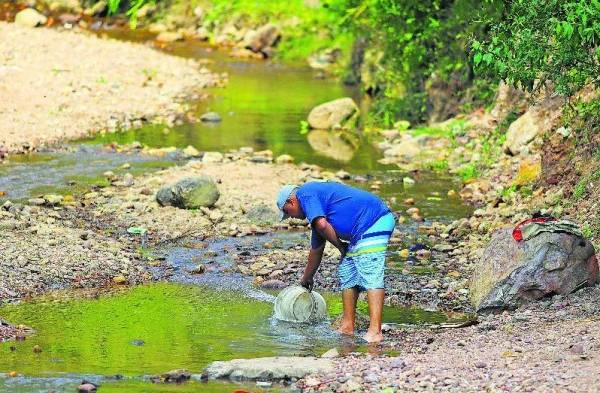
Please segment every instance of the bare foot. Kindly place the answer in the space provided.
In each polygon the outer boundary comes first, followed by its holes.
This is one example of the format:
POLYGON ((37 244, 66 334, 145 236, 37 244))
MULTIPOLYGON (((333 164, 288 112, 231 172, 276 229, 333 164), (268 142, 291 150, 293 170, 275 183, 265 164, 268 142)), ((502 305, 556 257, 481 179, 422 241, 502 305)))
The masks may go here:
POLYGON ((346 335, 354 335, 354 329, 355 328, 342 325, 336 331, 341 334, 346 335))
POLYGON ((370 343, 377 343, 382 341, 383 340, 383 336, 381 332, 375 333, 374 333, 367 331, 367 332, 363 337, 364 340, 370 343))

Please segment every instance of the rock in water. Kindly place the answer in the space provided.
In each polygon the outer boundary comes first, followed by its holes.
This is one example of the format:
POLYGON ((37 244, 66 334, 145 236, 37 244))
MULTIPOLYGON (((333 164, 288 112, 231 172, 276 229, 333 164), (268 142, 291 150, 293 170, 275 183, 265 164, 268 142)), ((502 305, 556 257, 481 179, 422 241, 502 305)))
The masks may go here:
POLYGON ((34 9, 32 8, 26 8, 16 14, 15 19, 15 23, 27 27, 34 27, 45 24, 47 20, 46 16, 43 15, 34 9))
POLYGON ((176 370, 172 370, 164 374, 162 374, 160 378, 162 382, 169 383, 181 383, 187 381, 191 378, 191 373, 184 369, 178 369, 176 370))
POLYGON ((242 46, 254 52, 259 52, 276 45, 281 36, 279 29, 273 24, 269 23, 261 27, 256 30, 251 30, 247 32, 243 40, 242 46))
POLYGON ((513 239, 511 227, 495 231, 476 269, 470 283, 471 300, 478 311, 490 311, 494 309, 515 308, 521 304, 555 294, 567 294, 583 286, 592 285, 598 281, 598 264, 592 244, 583 238, 567 233, 542 233, 526 241, 518 242, 513 239))
POLYGON ((200 120, 203 122, 212 122, 214 123, 219 122, 222 120, 220 115, 218 113, 214 112, 208 112, 201 115, 200 120))
POLYGON ((156 38, 157 41, 166 43, 178 41, 183 40, 183 36, 179 33, 177 32, 173 32, 166 31, 159 33, 157 37, 156 38))
POLYGON ((78 392, 81 393, 89 393, 96 392, 97 390, 97 386, 94 384, 87 381, 83 381, 78 387, 78 392))
POLYGON ((311 110, 308 117, 308 122, 311 128, 316 129, 353 128, 357 119, 359 110, 357 105, 351 98, 345 97, 321 104, 311 110))
POLYGON ((216 203, 220 196, 219 191, 215 183, 210 177, 203 176, 193 177, 183 179, 171 186, 161 188, 156 195, 157 202, 162 206, 173 206, 185 209, 197 209, 201 207, 212 207, 216 203))

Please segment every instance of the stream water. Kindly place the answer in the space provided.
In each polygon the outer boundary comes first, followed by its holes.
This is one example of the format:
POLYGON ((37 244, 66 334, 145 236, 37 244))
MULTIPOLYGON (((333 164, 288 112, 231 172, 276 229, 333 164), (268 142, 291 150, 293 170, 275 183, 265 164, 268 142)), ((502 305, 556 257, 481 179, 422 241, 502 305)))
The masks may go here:
MULTIPOLYGON (((210 243, 211 256, 185 246, 162 250, 175 272, 169 283, 146 285, 89 299, 57 294, 0 307, 0 315, 13 323, 32 326, 37 333, 24 341, 0 343, 0 372, 17 371, 22 377, 0 379, 0 391, 25 393, 55 391, 74 391, 82 379, 101 382, 101 391, 154 392, 229 392, 240 389, 257 390, 254 385, 193 382, 179 386, 152 385, 145 377, 177 368, 186 368, 197 374, 211 361, 245 357, 319 354, 330 348, 344 345, 327 325, 299 329, 277 323, 271 319, 273 295, 253 289, 248 280, 219 268, 201 276, 186 274, 187 263, 196 255, 222 268, 229 263, 225 248, 233 246, 224 241, 210 243), (42 348, 42 353, 33 353, 36 345, 42 348)), ((406 189, 401 180, 406 174, 378 163, 379 155, 363 137, 358 136, 358 142, 344 146, 341 153, 322 148, 318 135, 301 135, 300 122, 316 104, 344 96, 359 97, 357 92, 344 87, 336 81, 316 78, 316 74, 304 66, 232 59, 199 43, 175 43, 170 49, 174 54, 187 57, 213 59, 211 69, 230 74, 227 88, 210 90, 211 99, 194 104, 198 115, 210 110, 220 113, 223 119, 219 124, 196 123, 172 127, 169 133, 163 133, 165 126, 148 125, 136 130, 100 135, 70 144, 60 151, 13 158, 9 164, 0 166, 0 191, 7 191, 5 198, 16 201, 47 193, 73 194, 106 184, 101 175, 107 169, 119 173, 124 162, 132 166, 127 171, 135 174, 176 164, 176 160, 167 158, 161 160, 129 154, 107 153, 100 146, 115 141, 122 144, 136 141, 155 147, 194 145, 200 151, 226 151, 248 145, 258 150, 269 149, 276 154, 291 154, 297 161, 364 174, 383 181, 379 194, 384 198, 397 197, 391 208, 402 209, 402 199, 413 197, 428 220, 450 220, 466 216, 470 210, 457 199, 446 196, 448 190, 458 185, 451 177, 430 173, 423 174, 415 186, 406 189)), ((385 308, 385 322, 414 324, 443 322, 451 318, 446 314, 415 309, 385 308)), ((145 42, 149 37, 144 31, 108 30, 102 33, 120 39, 145 42)), ((331 316, 341 311, 339 295, 325 294, 331 316)), ((306 244, 305 234, 284 235, 283 242, 306 244)), ((247 248, 265 240, 248 238, 247 248)), ((347 350, 365 350, 352 342, 347 350)), ((406 225, 403 230, 414 233, 414 226, 406 225)))

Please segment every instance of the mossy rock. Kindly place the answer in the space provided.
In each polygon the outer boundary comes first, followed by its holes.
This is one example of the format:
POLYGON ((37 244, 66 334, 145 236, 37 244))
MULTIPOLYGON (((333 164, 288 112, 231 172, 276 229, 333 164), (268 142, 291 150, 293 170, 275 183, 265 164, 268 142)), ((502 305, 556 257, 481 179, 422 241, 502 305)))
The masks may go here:
POLYGON ((210 177, 204 176, 186 178, 181 180, 175 184, 161 189, 157 192, 156 197, 157 202, 162 206, 173 206, 185 209, 197 209, 203 207, 212 207, 220 197, 220 193, 215 183, 210 177))

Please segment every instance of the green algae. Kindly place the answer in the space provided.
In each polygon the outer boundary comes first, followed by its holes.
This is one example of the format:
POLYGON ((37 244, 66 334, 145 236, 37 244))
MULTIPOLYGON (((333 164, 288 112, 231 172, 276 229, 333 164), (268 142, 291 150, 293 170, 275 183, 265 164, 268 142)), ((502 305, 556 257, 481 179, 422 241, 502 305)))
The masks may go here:
POLYGON ((25 375, 36 376, 53 373, 89 373, 105 375, 119 374, 132 376, 161 373, 174 368, 187 368, 193 372, 199 372, 212 360, 274 355, 281 347, 269 337, 269 319, 272 309, 272 304, 250 300, 226 291, 220 292, 201 287, 172 284, 156 284, 136 287, 125 293, 102 297, 98 299, 56 300, 43 298, 17 305, 5 305, 0 310, 0 315, 16 324, 25 324, 35 329, 36 333, 23 342, 0 343, 0 373, 14 370, 25 375), (35 345, 42 347, 42 353, 32 352, 35 345), (144 345, 135 345, 136 340, 142 340, 144 345), (17 347, 13 352, 9 346, 17 347))

